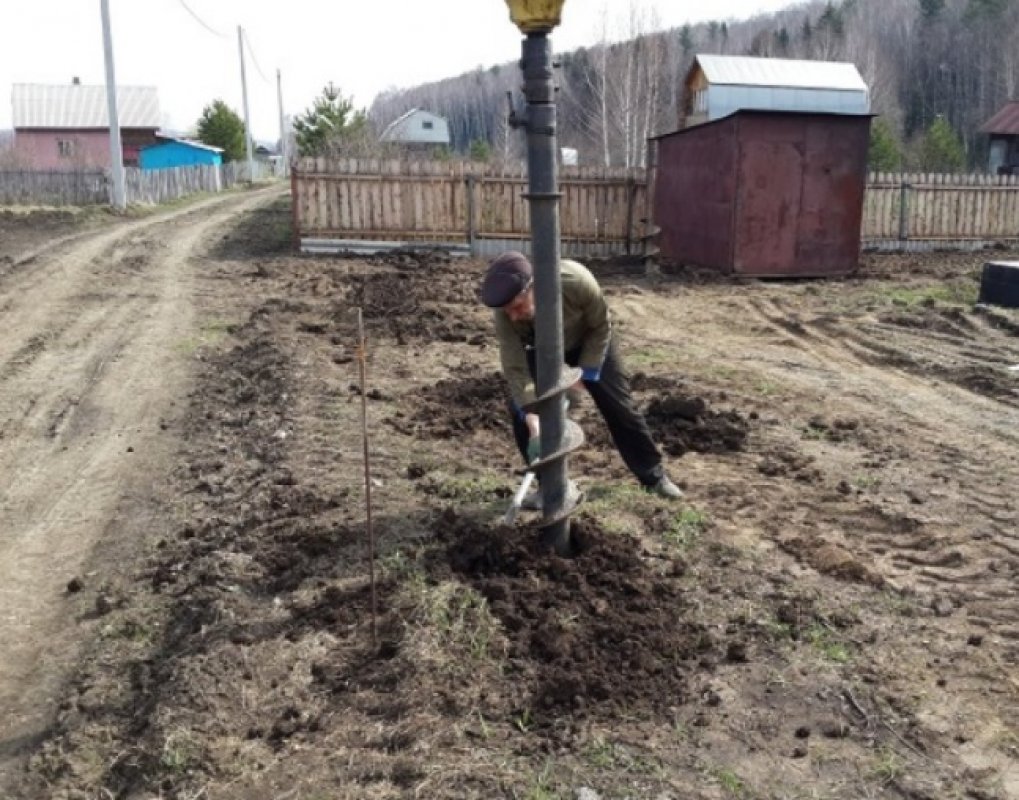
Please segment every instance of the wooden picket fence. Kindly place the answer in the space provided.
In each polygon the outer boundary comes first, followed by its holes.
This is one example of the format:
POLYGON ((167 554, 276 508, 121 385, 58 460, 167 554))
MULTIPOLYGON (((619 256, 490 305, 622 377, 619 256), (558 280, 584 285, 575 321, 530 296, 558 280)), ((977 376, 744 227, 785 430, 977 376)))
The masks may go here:
MULTIPOLYGON (((477 255, 488 255, 509 247, 528 250, 530 225, 526 170, 523 165, 493 166, 481 163, 363 159, 304 159, 291 166, 295 237, 303 250, 322 252, 399 244, 429 243, 467 250, 477 255)), ((647 214, 644 170, 562 167, 559 172, 561 241, 563 255, 600 255, 636 251, 647 214)))
POLYGON ((944 244, 1019 239, 1019 176, 997 176, 974 174, 924 174, 872 173, 868 176, 862 220, 862 238, 865 245, 882 243, 888 246, 912 242, 924 242, 944 244))
MULTIPOLYGON (((105 170, 50 171, 9 170, 0 172, 0 205, 102 205, 110 202, 110 177, 105 170)), ((157 170, 125 169, 125 190, 127 202, 131 204, 160 204, 170 202, 200 192, 219 192, 249 179, 247 162, 232 162, 218 166, 203 165, 157 170)), ((274 178, 274 168, 272 164, 256 160, 253 179, 256 183, 274 178)))
MULTIPOLYGON (((419 243, 442 245, 485 256, 510 246, 526 249, 529 230, 526 171, 522 165, 495 167, 480 163, 338 159, 305 159, 293 165, 292 180, 295 239, 303 249, 314 252, 419 243)), ((1019 176, 871 173, 867 180, 861 228, 863 247, 976 246, 983 242, 1019 240, 1019 176)), ((649 227, 644 220, 654 218, 647 204, 644 169, 565 167, 560 170, 560 226, 564 255, 603 255, 639 252, 649 227)))
POLYGON ((0 205, 74 205, 79 206, 109 203, 109 192, 105 173, 101 170, 56 171, 0 170, 0 205))

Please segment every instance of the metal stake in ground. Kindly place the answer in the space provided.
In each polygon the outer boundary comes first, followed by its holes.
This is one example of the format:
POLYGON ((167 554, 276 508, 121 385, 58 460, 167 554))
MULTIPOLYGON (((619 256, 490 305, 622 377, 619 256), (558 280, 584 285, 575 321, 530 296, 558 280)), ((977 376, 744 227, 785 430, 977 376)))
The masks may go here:
POLYGON ((536 384, 540 422, 542 465, 539 470, 543 509, 544 540, 562 554, 570 552, 570 533, 567 503, 567 475, 565 458, 549 458, 562 451, 566 419, 561 394, 561 374, 564 357, 560 270, 560 237, 556 161, 556 117, 550 32, 558 22, 563 1, 535 3, 530 0, 507 0, 513 20, 526 36, 522 44, 522 68, 527 106, 523 116, 511 111, 510 122, 515 127, 524 127, 527 134, 528 192, 530 211, 535 303, 536 384))
POLYGON ((371 505, 371 480, 369 446, 367 423, 367 370, 366 365, 367 357, 362 308, 357 308, 358 335, 357 358, 359 368, 361 403, 361 422, 363 449, 366 516, 366 524, 370 578, 371 606, 371 630, 373 646, 377 644, 377 600, 374 564, 375 560, 375 549, 371 505))

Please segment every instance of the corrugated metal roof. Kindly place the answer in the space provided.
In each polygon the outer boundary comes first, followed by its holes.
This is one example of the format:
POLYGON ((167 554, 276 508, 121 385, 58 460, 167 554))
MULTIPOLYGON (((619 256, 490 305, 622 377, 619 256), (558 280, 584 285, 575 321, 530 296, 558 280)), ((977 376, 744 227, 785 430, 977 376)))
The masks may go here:
MULTIPOLYGON (((12 89, 13 125, 14 129, 35 128, 50 128, 71 129, 108 127, 107 103, 105 86, 72 84, 66 85, 14 84, 12 89)), ((120 86, 116 89, 119 121, 122 128, 144 128, 159 129, 161 122, 157 89, 153 87, 120 86)))
POLYGON ((853 91, 867 91, 867 86, 853 63, 697 54, 696 59, 710 84, 719 85, 736 85, 853 91))
POLYGON ((1010 101, 985 123, 981 126, 980 131, 984 133, 992 134, 1019 135, 1019 101, 1010 101))
POLYGON ((141 149, 147 149, 161 145, 174 143, 194 148, 217 153, 221 153, 225 152, 223 148, 212 146, 196 140, 180 138, 166 135, 161 135, 157 134, 157 143, 149 145, 141 149))

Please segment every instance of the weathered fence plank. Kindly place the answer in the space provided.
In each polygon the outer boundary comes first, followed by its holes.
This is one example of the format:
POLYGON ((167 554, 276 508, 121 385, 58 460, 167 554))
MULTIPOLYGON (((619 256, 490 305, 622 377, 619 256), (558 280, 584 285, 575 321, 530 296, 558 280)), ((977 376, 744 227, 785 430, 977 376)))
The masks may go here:
MULTIPOLYGON (((415 241, 458 244, 482 240, 523 247, 529 236, 529 205, 525 198, 527 179, 524 168, 514 165, 496 167, 475 163, 353 161, 339 158, 326 165, 310 159, 299 163, 294 201, 301 238, 319 240, 415 241), (308 199, 324 195, 344 198, 339 219, 308 199)), ((643 171, 610 171, 569 167, 561 175, 560 224, 565 253, 622 252, 640 236, 637 209, 644 208, 646 193, 643 171)))
MULTIPOLYGON (((300 164, 294 199, 300 238, 435 242, 476 246, 477 252, 502 246, 526 246, 529 235, 529 205, 526 200, 527 176, 522 166, 337 159, 332 161, 306 160, 300 164), (323 207, 326 197, 338 207, 330 211, 323 207)), ((1019 180, 1013 177, 958 175, 872 173, 868 176, 861 226, 863 245, 893 245, 916 240, 938 242, 1019 239, 1019 180)), ((560 172, 560 225, 564 254, 612 254, 634 249, 642 234, 644 210, 649 203, 644 170, 565 167, 560 172)))
POLYGON ((5 170, 0 172, 0 205, 91 205, 107 203, 109 198, 106 176, 102 170, 78 171, 49 171, 5 170))
MULTIPOLYGON (((110 178, 104 170, 50 171, 10 170, 0 172, 0 205, 102 205, 110 202, 110 178)), ((235 162, 219 166, 202 165, 160 170, 145 171, 135 168, 125 168, 125 187, 127 202, 131 204, 157 204, 169 202, 198 192, 219 192, 249 179, 247 163, 235 162)), ((253 178, 258 182, 272 177, 273 166, 256 161, 253 178)))
POLYGON ((895 241, 968 242, 1011 240, 1019 239, 1019 181, 1013 176, 872 173, 868 178, 861 235, 865 245, 876 243, 889 245, 895 241))

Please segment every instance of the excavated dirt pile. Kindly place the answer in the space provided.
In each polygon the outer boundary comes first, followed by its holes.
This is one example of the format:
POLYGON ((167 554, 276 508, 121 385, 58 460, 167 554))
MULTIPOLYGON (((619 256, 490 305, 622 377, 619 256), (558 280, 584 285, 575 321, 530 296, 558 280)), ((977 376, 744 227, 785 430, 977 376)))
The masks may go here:
POLYGON ((688 662, 712 647, 710 638, 700 626, 682 620, 686 603, 674 580, 653 573, 641 556, 640 543, 629 537, 607 534, 592 519, 576 519, 572 532, 580 553, 574 558, 562 559, 544 550, 534 529, 492 529, 447 512, 436 527, 436 534, 447 543, 446 553, 451 569, 484 596, 509 637, 508 675, 531 685, 536 721, 550 723, 564 713, 649 710, 667 704, 681 704, 687 694, 688 662))
POLYGON ((489 372, 478 375, 478 370, 462 368, 457 377, 445 379, 414 393, 412 408, 407 410, 397 409, 386 421, 396 430, 404 434, 426 438, 449 439, 481 430, 509 432, 508 391, 499 372, 489 372))

